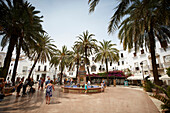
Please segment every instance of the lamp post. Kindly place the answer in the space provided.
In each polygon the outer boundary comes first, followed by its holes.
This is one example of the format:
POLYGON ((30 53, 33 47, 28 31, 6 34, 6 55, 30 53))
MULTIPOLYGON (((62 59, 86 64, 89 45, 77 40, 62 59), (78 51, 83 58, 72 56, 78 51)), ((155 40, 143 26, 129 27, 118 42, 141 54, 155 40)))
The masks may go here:
POLYGON ((84 58, 85 57, 81 56, 81 60, 80 65, 83 66, 84 64, 84 58))
POLYGON ((143 80, 144 80, 144 76, 143 69, 143 60, 140 64, 140 65, 142 69, 143 80))

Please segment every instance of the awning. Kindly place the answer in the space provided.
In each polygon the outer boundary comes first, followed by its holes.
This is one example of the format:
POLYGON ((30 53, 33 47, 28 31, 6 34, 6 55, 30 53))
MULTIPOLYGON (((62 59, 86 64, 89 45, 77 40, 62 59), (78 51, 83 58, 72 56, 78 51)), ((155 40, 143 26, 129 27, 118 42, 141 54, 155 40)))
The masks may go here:
MULTIPOLYGON (((126 79, 130 80, 143 80, 143 76, 140 72, 139 74, 134 74, 134 76, 131 76, 126 79)), ((150 75, 144 75, 144 78, 148 77, 150 75)))
POLYGON ((149 77, 148 80, 154 80, 154 77, 149 77))
POLYGON ((170 77, 168 75, 164 75, 159 78, 161 80, 170 80, 170 77))

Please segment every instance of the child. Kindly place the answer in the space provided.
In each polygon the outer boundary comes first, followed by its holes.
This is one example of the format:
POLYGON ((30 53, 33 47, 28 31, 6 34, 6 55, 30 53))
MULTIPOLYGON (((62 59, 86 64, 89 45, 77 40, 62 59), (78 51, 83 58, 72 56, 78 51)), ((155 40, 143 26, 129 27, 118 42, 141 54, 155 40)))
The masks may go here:
POLYGON ((50 104, 50 97, 52 97, 52 88, 55 92, 54 85, 51 83, 54 81, 51 80, 49 84, 46 85, 46 105, 48 100, 48 104, 50 104))
POLYGON ((87 94, 87 81, 85 84, 85 94, 87 94))
POLYGON ((105 83, 101 82, 101 92, 105 91, 104 90, 104 84, 105 83))

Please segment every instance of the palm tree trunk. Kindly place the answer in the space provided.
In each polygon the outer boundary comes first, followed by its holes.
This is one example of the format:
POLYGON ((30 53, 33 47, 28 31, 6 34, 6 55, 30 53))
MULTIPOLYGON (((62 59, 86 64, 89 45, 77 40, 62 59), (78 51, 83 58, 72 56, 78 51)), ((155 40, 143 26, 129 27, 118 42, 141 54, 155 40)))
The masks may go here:
POLYGON ((34 69, 37 62, 40 57, 40 53, 39 52, 38 56, 33 65, 28 76, 28 78, 29 80, 32 73, 33 69, 34 69))
POLYGON ((2 72, 0 73, 0 77, 4 77, 5 79, 5 81, 8 73, 8 72, 11 61, 12 53, 14 49, 14 47, 17 41, 17 36, 16 35, 12 35, 10 39, 7 53, 4 61, 4 65, 2 69, 2 72))
POLYGON ((107 79, 107 85, 109 86, 110 85, 108 73, 108 63, 106 58, 105 61, 106 67, 107 79))
POLYGON ((16 73, 17 68, 20 55, 21 47, 23 40, 22 36, 19 41, 19 47, 16 47, 17 51, 17 53, 14 66, 13 71, 12 77, 12 81, 13 87, 15 85, 15 81, 16 73))
MULTIPOLYGON (((63 67, 61 66, 61 74, 60 74, 60 85, 62 85, 63 67)), ((62 65, 62 64, 61 64, 62 65)))
POLYGON ((77 79, 79 68, 79 59, 77 57, 77 66, 76 77, 76 81, 77 79))
POLYGON ((88 73, 89 76, 88 77, 90 81, 91 81, 89 68, 87 65, 88 60, 87 55, 87 47, 85 47, 85 60, 87 61, 85 61, 88 73))
POLYGON ((155 41, 153 33, 152 20, 151 22, 151 26, 149 34, 149 38, 150 48, 151 57, 152 63, 152 67, 153 71, 154 81, 156 85, 160 85, 158 74, 158 72, 156 62, 155 49, 155 41))

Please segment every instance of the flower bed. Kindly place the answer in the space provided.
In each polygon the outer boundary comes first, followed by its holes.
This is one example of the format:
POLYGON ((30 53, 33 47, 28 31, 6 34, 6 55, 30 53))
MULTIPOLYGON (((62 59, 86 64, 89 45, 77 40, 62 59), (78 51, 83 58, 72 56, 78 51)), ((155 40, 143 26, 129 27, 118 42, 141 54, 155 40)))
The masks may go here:
MULTIPOLYGON (((109 77, 125 77, 125 75, 123 71, 109 71, 108 74, 109 77)), ((91 74, 90 73, 90 77, 107 77, 107 73, 105 71, 104 73, 100 73, 94 74, 95 73, 91 74)), ((88 74, 87 76, 89 76, 88 74)))

